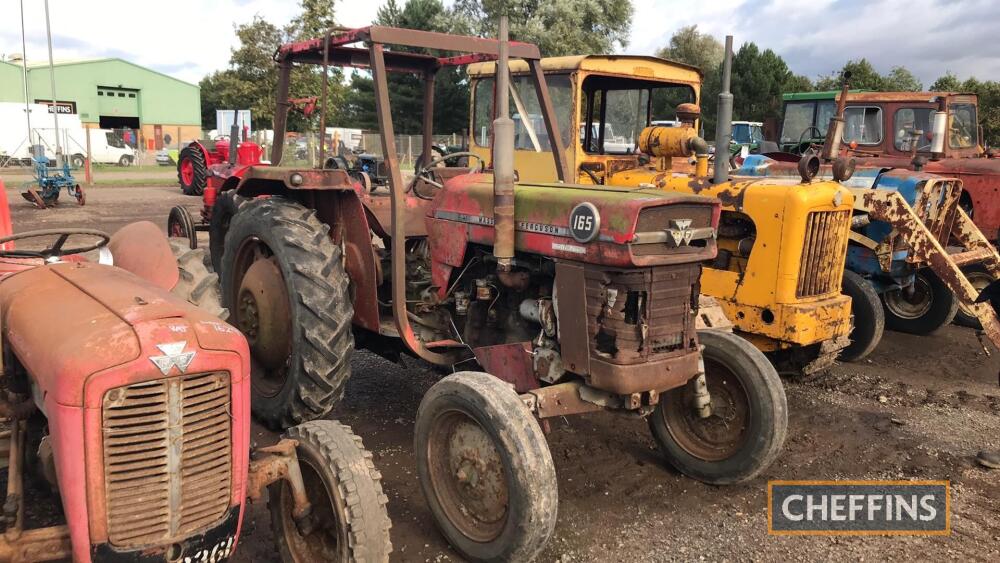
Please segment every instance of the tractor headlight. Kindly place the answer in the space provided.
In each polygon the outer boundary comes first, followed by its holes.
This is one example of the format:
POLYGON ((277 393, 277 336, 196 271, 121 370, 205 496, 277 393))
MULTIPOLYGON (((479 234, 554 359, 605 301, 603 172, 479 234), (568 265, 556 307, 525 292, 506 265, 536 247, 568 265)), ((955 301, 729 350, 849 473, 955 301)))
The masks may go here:
POLYGON ((304 180, 303 176, 299 173, 293 173, 290 177, 290 183, 294 186, 300 186, 303 184, 304 180))

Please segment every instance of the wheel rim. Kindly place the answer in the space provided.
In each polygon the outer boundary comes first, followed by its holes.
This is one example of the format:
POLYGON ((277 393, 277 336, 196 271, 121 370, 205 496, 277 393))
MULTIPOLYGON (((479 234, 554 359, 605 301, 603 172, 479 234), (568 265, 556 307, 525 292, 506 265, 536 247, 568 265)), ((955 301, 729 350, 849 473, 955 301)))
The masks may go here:
POLYGON ((451 410, 440 414, 433 423, 428 445, 429 475, 433 491, 448 520, 465 536, 475 541, 484 543, 496 539, 504 529, 507 518, 509 494, 503 461, 491 437, 472 417, 463 411, 451 410))
POLYGON ((187 233, 184 232, 184 228, 182 224, 178 221, 171 221, 169 227, 170 236, 173 237, 187 238, 187 233))
POLYGON ((262 242, 256 239, 245 241, 237 253, 235 275, 238 282, 232 299, 234 323, 247 338, 252 358, 252 385, 259 394, 271 398, 281 392, 287 380, 288 364, 292 351, 292 331, 290 303, 284 280, 277 262, 269 248, 262 242))
MULTIPOLYGON (((983 290, 987 286, 994 281, 993 279, 988 273, 984 272, 975 271, 973 272, 964 272, 968 280, 975 289, 977 294, 983 290)), ((964 303, 960 302, 959 305, 960 312, 970 317, 977 317, 974 311, 964 303)))
POLYGON ((702 419, 695 410, 695 389, 693 380, 686 385, 669 391, 661 399, 661 406, 658 410, 671 437, 687 453, 697 458, 711 462, 722 461, 735 455, 743 446, 747 439, 752 421, 752 415, 748 393, 743 383, 730 368, 721 363, 706 357, 704 361, 707 387, 711 397, 711 416, 702 419))
POLYGON ((911 320, 921 318, 931 309, 934 300, 930 285, 924 277, 917 275, 914 280, 913 294, 908 296, 902 289, 891 290, 884 293, 884 301, 887 309, 896 317, 911 320))
POLYGON ((310 517, 316 525, 309 535, 302 535, 293 517, 294 500, 290 486, 286 483, 281 484, 281 511, 284 516, 281 528, 293 561, 303 563, 317 561, 347 561, 347 544, 345 527, 337 516, 338 511, 334 509, 335 497, 330 490, 313 464, 302 456, 298 457, 306 495, 311 505, 310 517))
POLYGON ((181 178, 185 185, 192 185, 194 181, 194 166, 190 159, 184 159, 181 163, 180 168, 181 178))

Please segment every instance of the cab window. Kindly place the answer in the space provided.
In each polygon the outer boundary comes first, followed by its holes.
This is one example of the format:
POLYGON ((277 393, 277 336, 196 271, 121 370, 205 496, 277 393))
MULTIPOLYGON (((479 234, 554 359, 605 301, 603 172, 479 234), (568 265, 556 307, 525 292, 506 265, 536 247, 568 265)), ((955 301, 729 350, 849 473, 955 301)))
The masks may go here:
POLYGON ((826 134, 830 118, 836 114, 836 103, 830 99, 825 101, 809 101, 787 102, 785 106, 781 134, 781 143, 793 143, 804 142, 823 138, 826 134))
POLYGON ((976 112, 976 107, 971 104, 954 104, 949 107, 949 147, 958 149, 974 147, 978 144, 978 132, 976 112))
MULTIPOLYGON (((515 149, 544 152, 552 150, 541 109, 541 105, 536 94, 533 81, 530 76, 514 76, 511 80, 511 92, 509 92, 509 113, 515 125, 515 149)), ((494 117, 494 79, 490 77, 477 80, 475 84, 474 97, 473 134, 476 144, 481 147, 491 146, 492 124, 494 117)), ((569 144, 569 134, 572 118, 572 93, 568 75, 547 75, 546 80, 554 111, 557 124, 560 130, 564 146, 569 144)))
POLYGON ((848 143, 856 142, 860 145, 876 145, 882 143, 882 110, 878 107, 870 106, 866 107, 849 107, 845 109, 844 117, 845 121, 844 127, 843 142, 848 143))
POLYGON ((915 150, 919 152, 925 152, 930 150, 933 131, 933 120, 934 110, 930 108, 901 108, 896 111, 894 117, 894 145, 897 150, 907 152, 915 150))
POLYGON ((580 111, 579 141, 585 152, 593 154, 631 154, 636 151, 638 138, 642 130, 654 121, 661 121, 676 117, 676 106, 682 103, 696 101, 695 93, 691 86, 596 75, 586 77, 583 85, 584 99, 580 111))

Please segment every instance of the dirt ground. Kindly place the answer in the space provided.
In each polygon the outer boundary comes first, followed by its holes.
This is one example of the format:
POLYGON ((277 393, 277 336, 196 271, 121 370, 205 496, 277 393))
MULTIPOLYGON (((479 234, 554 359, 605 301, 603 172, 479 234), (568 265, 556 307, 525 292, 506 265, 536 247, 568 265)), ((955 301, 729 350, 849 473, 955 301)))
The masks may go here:
MULTIPOLYGON (((877 351, 866 362, 836 366, 827 377, 810 383, 786 382, 790 414, 788 438, 781 456, 763 475, 749 483, 727 487, 708 486, 682 476, 663 464, 644 421, 619 415, 601 414, 554 420, 549 441, 559 477, 559 523, 540 561, 760 561, 869 560, 1000 560, 1000 472, 977 467, 972 457, 981 448, 1000 449, 1000 356, 987 356, 972 330, 951 326, 928 338, 888 332, 877 351), (767 535, 766 484, 770 479, 912 479, 950 479, 952 487, 952 535, 945 537, 779 537, 767 535)), ((351 425, 375 456, 389 501, 395 561, 461 561, 437 532, 417 483, 412 447, 412 429, 420 396, 440 376, 414 360, 399 366, 362 351, 354 356, 354 372, 344 400, 331 416, 351 425)), ((83 209, 69 203, 45 212, 31 209, 13 189, 8 189, 16 231, 74 225, 112 231, 129 222, 146 218, 164 226, 171 205, 186 204, 195 212, 199 201, 167 187, 131 188, 93 188, 83 209)), ((246 520, 236 561, 276 561, 266 506, 257 505, 246 520)), ((256 443, 265 444, 274 436, 255 426, 256 443)))

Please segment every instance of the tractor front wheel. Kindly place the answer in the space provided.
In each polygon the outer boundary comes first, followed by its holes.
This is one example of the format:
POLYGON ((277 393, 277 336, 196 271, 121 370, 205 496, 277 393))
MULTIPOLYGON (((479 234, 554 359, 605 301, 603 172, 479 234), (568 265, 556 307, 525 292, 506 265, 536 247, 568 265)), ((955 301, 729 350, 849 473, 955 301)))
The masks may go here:
POLYGON ((178 264, 179 276, 178 282, 171 291, 175 295, 224 320, 228 319, 229 311, 222 306, 218 276, 206 267, 204 257, 204 249, 189 248, 188 239, 178 238, 170 238, 170 245, 178 264))
POLYGON ((652 433, 668 463, 684 474, 704 482, 717 485, 738 483, 753 478, 770 465, 780 452, 787 432, 787 403, 783 385, 773 366, 759 350, 740 337, 728 332, 705 330, 699 332, 699 340, 704 347, 703 356, 706 383, 710 398, 710 409, 706 414, 695 407, 697 380, 693 379, 686 385, 661 394, 659 404, 649 420, 652 433))
POLYGON ((389 533, 391 525, 386 506, 388 500, 381 487, 381 476, 374 466, 371 453, 365 450, 361 440, 349 427, 334 421, 317 420, 290 428, 286 437, 297 441, 296 453, 306 495, 312 506, 308 518, 312 525, 305 529, 293 516, 294 502, 291 487, 284 481, 279 481, 269 487, 268 503, 275 540, 282 560, 287 563, 306 561, 326 561, 336 563, 387 563, 392 549, 389 533))
POLYGON ((437 525, 452 547, 470 561, 530 561, 542 550, 554 529, 557 517, 558 494, 555 468, 544 436, 537 422, 510 386, 489 374, 478 372, 459 372, 443 379, 431 387, 422 400, 417 414, 414 440, 419 482, 437 525))
POLYGON ((178 179, 185 195, 192 195, 201 196, 207 184, 208 174, 208 170, 204 154, 198 146, 190 145, 181 150, 178 159, 178 179))
POLYGON ((284 198, 274 197, 246 202, 231 220, 221 265, 223 302, 230 311, 232 323, 247 337, 252 357, 252 409, 263 422, 273 428, 285 428, 326 415, 342 396, 350 371, 350 361, 354 347, 352 328, 353 308, 341 248, 331 240, 328 227, 319 220, 314 211, 284 198))
MULTIPOLYGON (((994 281, 993 276, 982 266, 977 264, 969 267, 963 268, 963 272, 968 280, 977 291, 977 295, 987 286, 994 281)), ((978 317, 974 314, 972 310, 960 303, 957 313, 954 320, 955 324, 980 330, 983 328, 978 317)))
POLYGON ((241 203, 245 201, 245 198, 238 196, 234 189, 220 192, 213 206, 209 223, 209 249, 212 267, 221 277, 222 259, 225 248, 225 240, 232 218, 236 213, 241 203))
POLYGON ((197 248, 197 234, 194 225, 193 219, 185 207, 179 205, 172 207, 168 215, 167 226, 168 236, 172 238, 187 239, 189 248, 193 249, 197 248))
POLYGON ((914 285, 911 292, 900 289, 883 292, 882 299, 885 315, 885 324, 890 330, 920 335, 927 335, 952 322, 958 311, 958 299, 938 276, 928 269, 922 269, 915 274, 914 285))
POLYGON ((841 351, 838 359, 849 362, 861 360, 869 355, 878 345, 883 335, 885 322, 885 315, 878 295, 871 283, 855 272, 845 269, 842 284, 842 293, 851 297, 852 329, 849 337, 851 343, 841 351))

